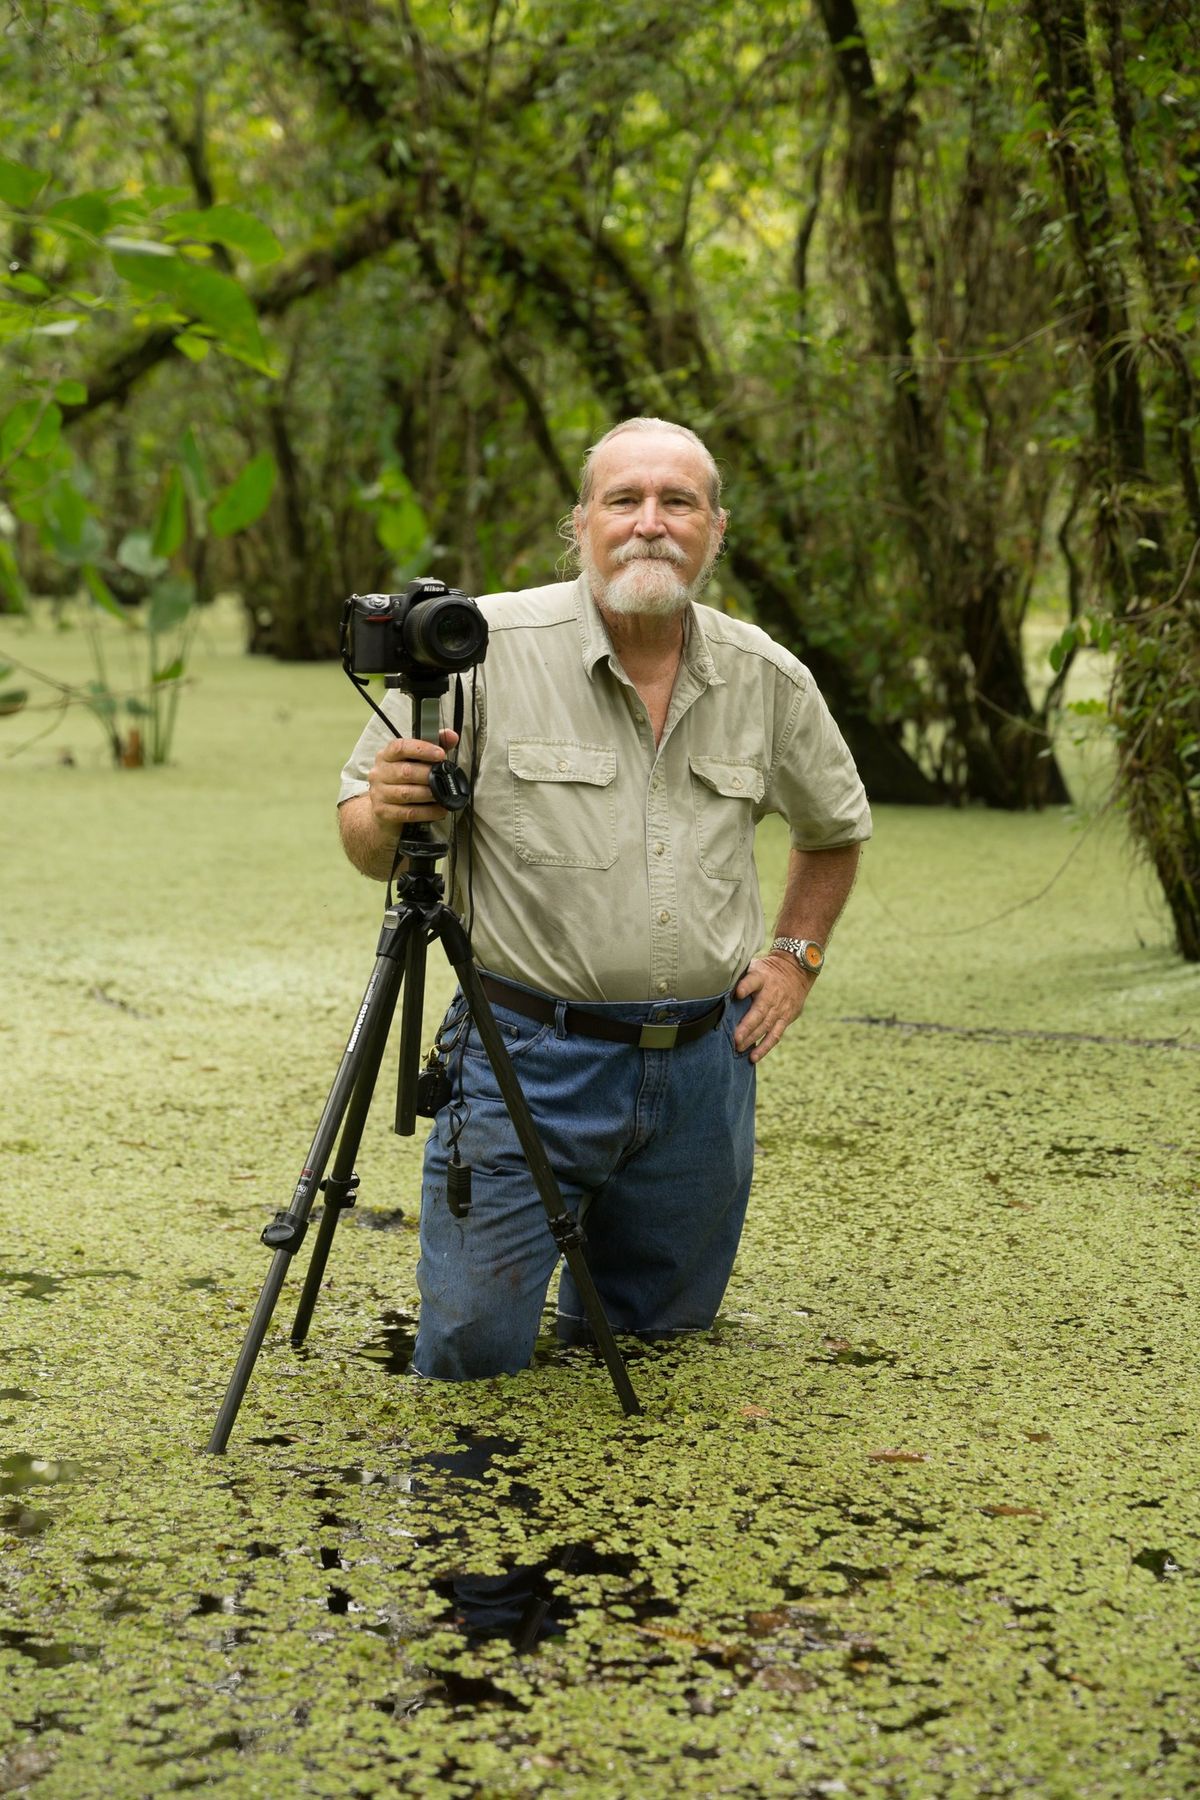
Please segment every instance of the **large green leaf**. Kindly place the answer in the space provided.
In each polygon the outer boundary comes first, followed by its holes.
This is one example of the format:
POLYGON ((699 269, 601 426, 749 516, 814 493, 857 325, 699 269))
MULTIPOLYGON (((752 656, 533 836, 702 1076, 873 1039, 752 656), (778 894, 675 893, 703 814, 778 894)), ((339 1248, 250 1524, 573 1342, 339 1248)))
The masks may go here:
POLYGON ((48 178, 46 174, 0 155, 0 201, 13 208, 23 210, 31 205, 44 186, 48 178))
POLYGON ((43 505, 43 520, 54 551, 62 561, 72 565, 90 563, 103 552, 104 535, 98 522, 90 510, 84 494, 68 472, 63 472, 46 493, 43 505))
POLYGON ((151 634, 156 635, 172 630, 182 624, 190 612, 194 603, 194 588, 192 582, 177 578, 169 578, 158 583, 152 592, 146 623, 151 634))
POLYGON ((132 572, 150 580, 155 579, 163 573, 167 565, 165 558, 155 553, 150 534, 143 531, 136 531, 125 535, 116 552, 117 561, 132 572))
POLYGON ((95 603, 126 626, 133 626, 134 620, 120 605, 97 568, 91 564, 84 564, 82 571, 83 577, 90 594, 95 603))
POLYGON ((156 518, 152 536, 152 552, 155 557, 169 558, 179 549, 183 541, 186 525, 186 507, 183 480, 178 467, 173 467, 169 474, 166 488, 156 518))
POLYGON ((269 503, 277 476, 277 465, 271 453, 265 451, 251 460, 234 482, 220 493, 213 505, 209 517, 210 528, 217 537, 226 537, 244 528, 259 518, 269 503))
POLYGON ((113 221, 112 209, 107 198, 100 193, 87 192, 58 201, 43 214, 43 223, 52 227, 60 223, 74 226, 89 236, 99 237, 113 221))
POLYGON ((15 553, 11 544, 0 537, 0 592, 7 596, 11 606, 18 612, 26 612, 28 608, 28 591, 15 553))
POLYGON ((211 486, 198 442, 193 427, 189 425, 180 438, 178 452, 180 463, 190 480, 193 491, 198 500, 206 502, 211 492, 211 486))
POLYGON ((117 274, 142 291, 164 294, 179 311, 202 321, 213 329, 222 345, 258 368, 270 368, 254 307, 243 289, 232 278, 179 257, 170 247, 152 241, 109 236, 106 240, 117 274))
POLYGON ((209 243, 219 243, 242 254, 255 265, 266 264, 282 255, 282 247, 273 232, 254 216, 232 205, 220 204, 209 208, 176 214, 166 222, 167 237, 172 241, 189 239, 209 243))
POLYGON ((0 425, 0 461, 7 462, 17 455, 37 458, 48 455, 58 441, 62 417, 59 407, 52 403, 48 405, 38 399, 27 399, 13 407, 0 425))

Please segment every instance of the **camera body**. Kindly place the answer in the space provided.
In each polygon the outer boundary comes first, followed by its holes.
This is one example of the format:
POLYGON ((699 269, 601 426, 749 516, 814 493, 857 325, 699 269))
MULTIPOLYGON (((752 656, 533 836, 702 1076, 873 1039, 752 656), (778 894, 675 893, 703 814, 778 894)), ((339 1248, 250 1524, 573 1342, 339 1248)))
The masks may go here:
POLYGON ((488 624, 475 602, 437 579, 423 578, 410 582, 400 594, 352 594, 344 604, 341 633, 343 664, 354 677, 381 673, 393 684, 418 693, 436 683, 437 691, 445 691, 445 676, 473 667, 484 659, 488 638, 488 624))

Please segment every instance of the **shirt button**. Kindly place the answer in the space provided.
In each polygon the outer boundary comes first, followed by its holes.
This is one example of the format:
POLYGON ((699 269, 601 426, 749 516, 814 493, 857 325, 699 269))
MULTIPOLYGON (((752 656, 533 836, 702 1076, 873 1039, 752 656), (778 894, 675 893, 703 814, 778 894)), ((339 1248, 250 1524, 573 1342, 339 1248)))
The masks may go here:
POLYGON ((740 789, 743 784, 741 778, 733 776, 731 784, 734 789, 740 789))
POLYGON ((559 760, 557 764, 557 768, 559 772, 567 772, 569 766, 567 761, 563 760, 559 760))
POLYGON ((665 852, 665 845, 661 842, 656 842, 653 847, 654 854, 661 857, 665 852))
POLYGON ((660 923, 664 925, 670 921, 670 913, 666 910, 661 910, 658 916, 660 923))
POLYGON ((667 994, 669 987, 669 983, 664 979, 660 979, 656 984, 656 990, 661 994, 667 994))

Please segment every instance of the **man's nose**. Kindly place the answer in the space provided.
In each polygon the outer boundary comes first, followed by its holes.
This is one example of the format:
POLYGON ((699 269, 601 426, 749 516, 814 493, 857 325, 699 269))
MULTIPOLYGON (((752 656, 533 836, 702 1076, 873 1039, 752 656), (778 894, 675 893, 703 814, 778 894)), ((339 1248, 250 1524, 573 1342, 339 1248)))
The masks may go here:
POLYGON ((659 513, 657 500, 652 496, 647 496, 640 506, 636 522, 636 530, 639 535, 649 537, 657 537, 664 534, 665 527, 659 513))

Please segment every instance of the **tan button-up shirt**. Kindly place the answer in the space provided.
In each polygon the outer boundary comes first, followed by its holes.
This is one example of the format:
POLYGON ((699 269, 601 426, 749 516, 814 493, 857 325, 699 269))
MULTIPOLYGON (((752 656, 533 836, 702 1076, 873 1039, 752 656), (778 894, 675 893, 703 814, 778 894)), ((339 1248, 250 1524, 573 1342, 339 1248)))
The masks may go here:
MULTIPOLYGON (((786 817, 794 845, 807 850, 847 845, 871 836, 870 809, 850 754, 806 667, 757 627, 702 605, 687 610, 684 651, 659 745, 638 693, 620 665, 585 579, 482 599, 491 632, 486 658, 477 671, 476 720, 465 725, 459 761, 475 768, 474 817, 469 839, 459 817, 448 899, 461 916, 466 916, 469 866, 473 860, 472 948, 481 966, 565 999, 584 1002, 697 998, 722 993, 762 946, 764 921, 753 857, 754 825, 769 811, 786 817)), ((343 771, 339 803, 367 791, 366 776, 387 733, 373 718, 343 771)), ((403 735, 411 735, 411 700, 393 692, 384 705, 403 735)), ((442 708, 443 725, 452 722, 449 695, 442 708)))

